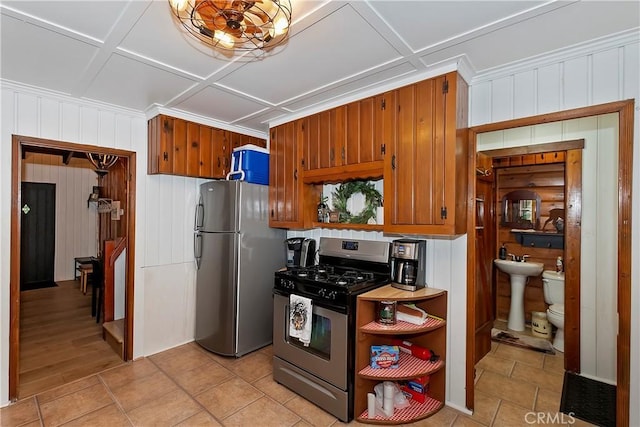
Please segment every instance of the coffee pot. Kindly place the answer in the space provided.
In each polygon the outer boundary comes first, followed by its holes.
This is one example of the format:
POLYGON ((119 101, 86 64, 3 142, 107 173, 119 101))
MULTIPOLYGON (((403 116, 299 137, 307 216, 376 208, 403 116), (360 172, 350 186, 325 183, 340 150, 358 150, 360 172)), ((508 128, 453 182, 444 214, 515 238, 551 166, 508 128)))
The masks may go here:
POLYGON ((404 239, 400 239, 392 241, 391 256, 391 274, 392 286, 400 289, 411 291, 415 291, 426 286, 425 269, 426 241, 422 240, 404 239))
POLYGON ((314 265, 316 252, 316 240, 308 238, 297 237, 293 238, 285 239, 285 248, 286 264, 287 268, 302 267, 306 267, 314 265))

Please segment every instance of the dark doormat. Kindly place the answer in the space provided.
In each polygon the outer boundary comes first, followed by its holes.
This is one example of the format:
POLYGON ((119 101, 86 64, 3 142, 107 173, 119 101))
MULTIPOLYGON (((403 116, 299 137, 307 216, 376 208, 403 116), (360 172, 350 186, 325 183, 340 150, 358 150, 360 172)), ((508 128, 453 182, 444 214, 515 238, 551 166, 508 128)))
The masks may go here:
POLYGON ((616 386, 608 384, 588 378, 569 372, 565 372, 560 408, 561 412, 582 420, 599 426, 612 427, 616 427, 616 386))
POLYGON ((56 281, 40 281, 38 282, 34 282, 23 284, 21 284, 21 286, 20 290, 23 291, 33 290, 37 289, 54 287, 59 286, 54 282, 56 281))

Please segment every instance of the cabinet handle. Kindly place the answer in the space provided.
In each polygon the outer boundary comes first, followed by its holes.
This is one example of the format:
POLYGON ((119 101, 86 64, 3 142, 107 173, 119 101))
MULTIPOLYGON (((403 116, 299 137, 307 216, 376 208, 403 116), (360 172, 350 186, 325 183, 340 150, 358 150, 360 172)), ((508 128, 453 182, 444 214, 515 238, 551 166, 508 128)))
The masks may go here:
POLYGON ((218 169, 221 165, 221 161, 219 156, 217 159, 217 163, 218 169))
POLYGON ((395 170, 396 168, 395 159, 396 161, 396 157, 394 154, 391 159, 391 164, 392 170, 395 170))
POLYGON ((273 219, 274 215, 274 211, 275 210, 271 209, 271 216, 273 219))
POLYGON ((296 180, 297 182, 298 176, 298 171, 296 168, 294 171, 294 180, 296 180))
POLYGON ((164 151, 166 152, 163 152, 163 159, 164 161, 168 161, 168 152, 164 151))
POLYGON ((191 144, 193 148, 197 148, 198 146, 198 142, 194 141, 192 141, 192 144, 191 144))

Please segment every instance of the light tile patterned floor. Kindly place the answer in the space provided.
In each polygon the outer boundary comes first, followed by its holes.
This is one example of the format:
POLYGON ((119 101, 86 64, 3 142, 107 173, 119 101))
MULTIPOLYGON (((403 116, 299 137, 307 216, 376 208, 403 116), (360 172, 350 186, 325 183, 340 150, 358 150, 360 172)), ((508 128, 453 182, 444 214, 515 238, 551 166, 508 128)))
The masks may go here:
MULTIPOLYGON (((221 357, 205 351, 193 342, 100 373, 17 402, 0 410, 0 426, 201 426, 336 426, 344 423, 272 380, 272 349, 267 347, 238 359, 221 357)), ((477 366, 475 413, 469 416, 447 407, 431 417, 410 425, 416 426, 531 426, 532 413, 557 414, 562 387, 562 354, 551 356, 493 342, 492 350, 477 366)), ((577 420, 573 425, 590 425, 577 420)), ((361 425, 354 421, 349 425, 361 425)))

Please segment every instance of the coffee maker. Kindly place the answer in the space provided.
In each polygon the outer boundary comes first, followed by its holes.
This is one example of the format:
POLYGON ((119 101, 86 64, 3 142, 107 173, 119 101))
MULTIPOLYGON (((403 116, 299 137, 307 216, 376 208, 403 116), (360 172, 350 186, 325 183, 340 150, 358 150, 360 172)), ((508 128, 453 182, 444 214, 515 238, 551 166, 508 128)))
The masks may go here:
POLYGON ((296 237, 287 239, 285 240, 286 268, 299 267, 305 267, 314 265, 316 249, 316 240, 308 238, 296 237))
POLYGON ((415 291, 426 286, 425 269, 426 241, 422 240, 404 239, 399 239, 392 242, 391 253, 391 278, 393 287, 409 291, 415 291))

